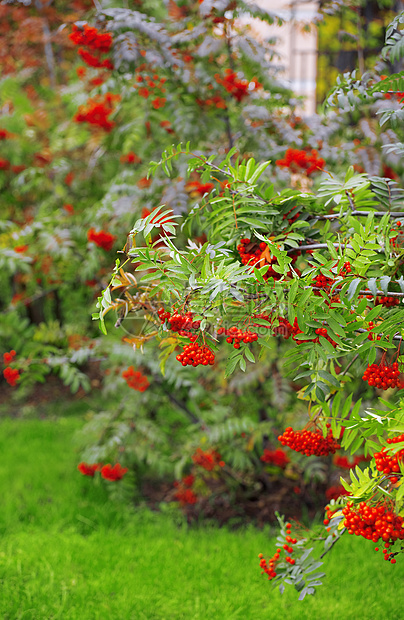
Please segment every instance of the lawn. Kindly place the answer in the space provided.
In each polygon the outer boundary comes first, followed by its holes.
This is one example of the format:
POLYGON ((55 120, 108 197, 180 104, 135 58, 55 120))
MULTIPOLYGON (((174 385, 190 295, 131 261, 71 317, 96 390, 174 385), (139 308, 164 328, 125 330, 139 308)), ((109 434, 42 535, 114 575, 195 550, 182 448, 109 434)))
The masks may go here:
POLYGON ((315 597, 299 602, 294 591, 280 595, 259 572, 257 553, 273 554, 273 544, 267 533, 250 528, 234 532, 213 528, 189 528, 165 514, 152 513, 144 509, 132 510, 124 504, 111 502, 103 486, 94 486, 93 481, 78 474, 73 437, 82 422, 75 416, 43 420, 2 419, 0 438, 0 491, 3 502, 0 518, 2 541, 0 549, 0 617, 6 620, 78 619, 83 620, 166 620, 299 619, 335 618, 371 620, 402 619, 404 615, 400 594, 404 565, 400 558, 395 566, 383 561, 380 553, 376 554, 371 543, 347 535, 326 558, 327 583, 315 597))

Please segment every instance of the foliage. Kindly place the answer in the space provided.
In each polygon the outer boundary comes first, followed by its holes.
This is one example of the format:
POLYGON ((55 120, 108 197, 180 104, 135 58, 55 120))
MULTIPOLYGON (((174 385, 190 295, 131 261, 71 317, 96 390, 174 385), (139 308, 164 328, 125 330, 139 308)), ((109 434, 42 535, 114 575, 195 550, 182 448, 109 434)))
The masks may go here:
MULTIPOLYGON (((44 59, 34 46, 35 63, 19 72, 9 61, 6 77, 0 82, 1 115, 0 178, 5 213, 0 236, 1 283, 5 296, 0 332, 3 351, 17 353, 4 359, 4 379, 22 391, 55 371, 73 391, 91 388, 90 369, 101 363, 106 407, 92 415, 82 434, 83 460, 93 466, 121 463, 131 474, 109 485, 116 497, 135 484, 139 491, 148 477, 178 482, 167 497, 186 506, 223 496, 234 498, 281 483, 307 496, 339 475, 329 459, 324 463, 285 453, 286 468, 261 458, 277 447, 276 438, 288 424, 305 427, 308 436, 331 433, 343 450, 371 458, 383 448, 401 450, 386 441, 401 432, 402 403, 400 390, 389 405, 363 376, 366 367, 378 362, 382 389, 391 389, 395 362, 401 365, 402 301, 404 295, 401 163, 402 71, 382 80, 381 66, 371 75, 345 74, 328 98, 329 115, 305 122, 297 116, 296 101, 277 81, 273 63, 275 48, 257 42, 239 18, 245 12, 273 22, 274 17, 244 3, 205 2, 161 5, 136 10, 110 7, 91 14, 91 26, 57 29, 51 44, 44 28, 50 19, 55 28, 59 18, 32 7, 6 8, 13 32, 24 19, 33 19, 46 51, 44 59), (64 74, 56 73, 52 50, 57 43, 64 74), (75 44, 79 43, 78 56, 88 66, 76 66, 75 44), (91 322, 87 307, 96 305, 91 322), (97 337, 97 321, 105 337, 97 337)), ((300 535, 293 563, 278 563, 275 580, 294 585, 303 594, 311 594, 321 579, 317 574, 316 544, 328 552, 336 539, 346 496, 332 501, 330 533, 300 535)), ((379 473, 374 460, 343 483, 355 503, 388 501, 400 517, 402 506, 401 472, 379 473)), ((385 57, 400 58, 400 16, 387 32, 385 57)), ((391 559, 401 551, 400 543, 394 541, 391 559)), ((69 20, 85 17, 80 6, 69 20)))

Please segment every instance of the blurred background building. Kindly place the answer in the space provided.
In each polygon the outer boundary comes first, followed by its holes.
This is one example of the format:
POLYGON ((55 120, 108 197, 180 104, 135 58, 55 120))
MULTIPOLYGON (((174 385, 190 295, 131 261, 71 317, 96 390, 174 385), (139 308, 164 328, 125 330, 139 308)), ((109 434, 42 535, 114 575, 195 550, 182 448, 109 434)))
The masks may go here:
MULTIPOLYGON (((306 0, 257 0, 260 7, 285 20, 282 26, 266 24, 257 20, 254 27, 259 37, 274 40, 277 57, 273 61, 281 67, 278 74, 279 80, 292 89, 296 94, 306 99, 300 111, 305 115, 312 115, 323 100, 339 74, 358 68, 361 74, 374 65, 374 60, 383 46, 386 26, 397 13, 404 8, 404 4, 401 0, 381 3, 377 0, 364 0, 360 6, 354 8, 346 6, 343 2, 323 0, 316 1, 306 0)), ((400 70, 397 66, 389 70, 400 70)))

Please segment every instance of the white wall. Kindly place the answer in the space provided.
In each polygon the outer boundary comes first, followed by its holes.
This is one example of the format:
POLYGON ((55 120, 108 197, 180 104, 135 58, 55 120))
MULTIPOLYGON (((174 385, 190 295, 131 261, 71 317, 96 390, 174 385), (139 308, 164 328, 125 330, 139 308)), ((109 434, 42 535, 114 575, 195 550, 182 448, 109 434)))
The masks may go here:
POLYGON ((270 25, 257 20, 253 20, 253 27, 259 37, 267 39, 274 37, 278 39, 275 48, 281 59, 274 61, 285 67, 278 77, 298 95, 304 95, 306 99, 304 107, 301 111, 305 116, 315 113, 315 102, 317 63, 317 32, 316 27, 312 25, 309 32, 305 32, 303 26, 311 24, 316 13, 318 6, 316 2, 297 0, 289 2, 282 0, 255 0, 257 4, 271 12, 281 16, 287 20, 283 26, 270 25))

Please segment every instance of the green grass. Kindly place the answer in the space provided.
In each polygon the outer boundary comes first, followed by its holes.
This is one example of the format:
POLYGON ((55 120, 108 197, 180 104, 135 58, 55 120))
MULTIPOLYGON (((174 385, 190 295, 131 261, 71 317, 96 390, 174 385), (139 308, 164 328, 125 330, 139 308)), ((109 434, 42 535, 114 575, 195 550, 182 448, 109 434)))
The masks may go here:
POLYGON ((133 511, 108 499, 105 489, 77 473, 72 436, 82 422, 73 417, 56 420, 2 420, 0 432, 0 490, 2 501, 0 516, 0 617, 6 620, 43 620, 59 618, 63 620, 155 620, 159 619, 214 620, 250 619, 259 620, 340 618, 344 619, 391 620, 404 618, 400 593, 404 561, 392 566, 374 552, 372 543, 346 536, 326 558, 327 584, 315 596, 298 603, 295 591, 286 592, 282 597, 260 574, 257 555, 261 552, 272 554, 274 545, 266 533, 249 528, 234 533, 224 529, 192 529, 177 526, 169 516, 141 510, 133 511))

